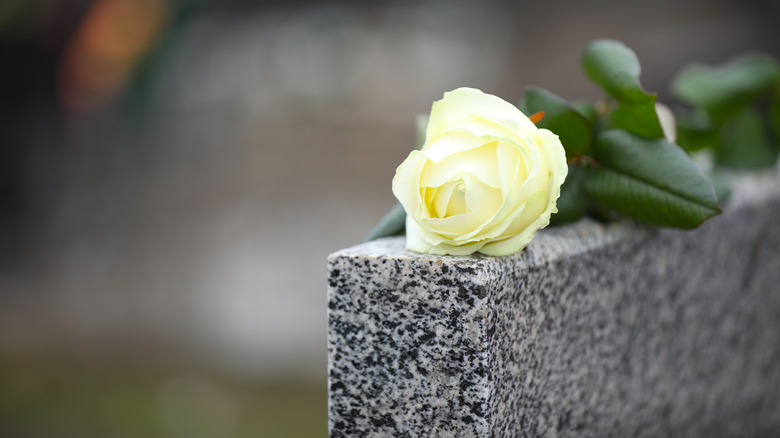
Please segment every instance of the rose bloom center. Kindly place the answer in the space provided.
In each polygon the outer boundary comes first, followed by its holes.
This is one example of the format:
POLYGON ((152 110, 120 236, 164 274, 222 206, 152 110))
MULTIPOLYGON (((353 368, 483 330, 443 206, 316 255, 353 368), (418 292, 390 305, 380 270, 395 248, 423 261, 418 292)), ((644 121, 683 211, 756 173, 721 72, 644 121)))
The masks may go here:
POLYGON ((522 161, 516 146, 502 141, 482 141, 480 146, 468 148, 442 157, 435 157, 427 162, 421 174, 420 195, 428 217, 433 220, 440 220, 442 224, 450 223, 454 225, 465 220, 472 226, 489 220, 500 208, 504 200, 502 187, 511 185, 517 176, 525 178, 524 166, 519 165, 522 161), (459 221, 457 216, 463 216, 459 221))

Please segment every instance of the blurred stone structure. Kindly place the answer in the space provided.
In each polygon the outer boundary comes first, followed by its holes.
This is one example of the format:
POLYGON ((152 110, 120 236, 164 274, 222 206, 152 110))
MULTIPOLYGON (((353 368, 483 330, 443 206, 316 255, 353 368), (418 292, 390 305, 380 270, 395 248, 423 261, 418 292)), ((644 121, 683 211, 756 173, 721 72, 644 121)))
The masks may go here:
MULTIPOLYGON (((717 62, 747 50, 762 49, 778 54, 773 5, 730 1, 584 2, 372 2, 371 6, 336 3, 265 4, 216 7, 169 18, 156 45, 121 94, 99 111, 64 114, 39 110, 39 99, 18 98, 3 114, 16 114, 4 128, 15 130, 2 163, 19 204, 18 220, 4 223, 3 235, 18 243, 3 246, 0 270, 0 350, 12 353, 19 350, 125 355, 130 358, 183 358, 254 375, 299 372, 322 378, 325 365, 326 300, 322 288, 327 253, 356 243, 394 202, 389 180, 414 143, 414 120, 447 90, 467 84, 518 102, 525 84, 543 86, 569 99, 599 97, 579 69, 579 54, 589 40, 600 37, 618 38, 636 50, 644 66, 643 84, 666 98, 668 80, 684 64, 694 60, 717 62)), ((58 100, 55 70, 42 86, 32 86, 53 104, 58 100)), ((10 79, 6 89, 20 89, 14 82, 36 77, 32 72, 10 79)), ((45 64, 58 69, 57 59, 52 56, 45 64)), ((26 51, 15 58, 24 66, 26 51)))

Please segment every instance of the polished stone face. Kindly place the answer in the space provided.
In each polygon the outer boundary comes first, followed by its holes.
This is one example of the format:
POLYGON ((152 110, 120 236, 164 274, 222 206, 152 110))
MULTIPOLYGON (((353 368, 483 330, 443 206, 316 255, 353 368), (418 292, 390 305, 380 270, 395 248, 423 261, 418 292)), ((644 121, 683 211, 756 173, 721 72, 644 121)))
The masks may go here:
POLYGON ((693 232, 653 228, 625 223, 605 225, 586 220, 570 226, 544 230, 520 254, 504 257, 435 257, 405 252, 403 238, 385 239, 340 251, 329 258, 329 411, 331 436, 419 437, 558 436, 562 437, 687 436, 773 436, 780 428, 780 285, 780 180, 777 174, 735 179, 734 196, 723 213, 693 232))

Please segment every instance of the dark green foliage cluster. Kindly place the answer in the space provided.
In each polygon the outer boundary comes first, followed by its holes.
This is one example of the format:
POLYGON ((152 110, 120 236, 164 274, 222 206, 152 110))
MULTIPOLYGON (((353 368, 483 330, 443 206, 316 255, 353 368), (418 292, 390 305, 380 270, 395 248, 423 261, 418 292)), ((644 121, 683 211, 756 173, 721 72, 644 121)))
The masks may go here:
POLYGON ((609 40, 597 40, 588 45, 581 60, 587 76, 605 91, 606 98, 592 105, 580 103, 576 106, 549 92, 535 87, 527 88, 520 107, 527 115, 544 111, 544 117, 537 125, 558 134, 566 151, 570 172, 558 203, 559 213, 552 216, 552 223, 557 224, 576 220, 589 213, 603 219, 622 214, 653 225, 683 228, 694 228, 710 217, 720 212, 717 195, 709 179, 679 146, 667 139, 656 109, 656 95, 643 90, 639 80, 641 68, 635 53, 620 42, 609 40))
POLYGON ((753 169, 773 166, 778 158, 780 139, 780 68, 775 60, 765 55, 753 54, 735 59, 719 67, 692 65, 681 71, 672 82, 672 90, 675 96, 690 107, 677 109, 676 116, 678 123, 678 143, 690 153, 707 148, 713 152, 716 165, 722 167, 753 169))
POLYGON ((570 104, 550 92, 534 87, 527 88, 520 107, 527 115, 543 111, 546 115, 537 125, 558 134, 566 151, 570 172, 558 203, 559 213, 552 217, 552 224, 570 222, 588 214, 602 218, 623 215, 654 225, 681 228, 695 228, 708 218, 720 212, 719 201, 728 196, 729 189, 715 170, 704 173, 689 158, 690 153, 706 148, 713 150, 717 167, 754 168, 773 166, 777 160, 780 131, 780 70, 775 60, 759 54, 743 57, 717 68, 694 65, 683 70, 671 84, 675 96, 691 107, 677 109, 677 143, 667 140, 656 107, 656 95, 645 91, 639 81, 640 65, 634 52, 615 40, 596 40, 587 47, 582 58, 583 67, 589 78, 603 89, 607 97, 596 104, 570 104))
MULTIPOLYGON (((612 40, 596 40, 588 45, 582 57, 582 65, 587 76, 605 91, 605 98, 595 103, 571 103, 548 91, 537 87, 528 87, 519 106, 526 115, 545 114, 536 124, 558 135, 565 150, 570 170, 557 204, 559 211, 550 218, 553 225, 575 221, 586 215, 606 220, 624 215, 652 225, 688 229, 696 227, 709 218, 721 212, 719 202, 728 196, 729 188, 717 174, 718 167, 756 168, 773 166, 777 160, 780 141, 780 69, 773 59, 760 55, 747 56, 716 68, 697 65, 686 68, 675 79, 671 87, 675 96, 689 106, 676 110, 678 138, 674 143, 665 132, 675 122, 671 119, 661 121, 656 105, 656 94, 645 91, 639 81, 641 67, 635 53, 620 42, 612 40), (690 159, 690 154, 706 148, 712 149, 717 169, 705 172, 690 159)), ((367 240, 403 232, 404 209, 397 207, 372 232, 367 240)))

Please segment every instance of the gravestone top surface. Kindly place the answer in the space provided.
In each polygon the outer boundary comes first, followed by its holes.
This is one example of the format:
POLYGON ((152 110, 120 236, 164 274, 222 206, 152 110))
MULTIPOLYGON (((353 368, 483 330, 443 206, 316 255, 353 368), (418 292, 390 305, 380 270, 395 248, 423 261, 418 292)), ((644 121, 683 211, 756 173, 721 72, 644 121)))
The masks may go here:
POLYGON ((539 231, 534 238, 524 250, 512 255, 497 257, 487 256, 476 253, 469 256, 454 256, 422 254, 405 250, 405 240, 403 236, 383 238, 341 250, 330 255, 330 259, 342 257, 377 258, 400 260, 431 260, 464 265, 484 263, 507 257, 514 258, 530 267, 562 257, 566 257, 584 252, 600 246, 611 244, 621 240, 634 239, 637 235, 648 231, 647 227, 627 222, 604 224, 585 218, 573 224, 562 227, 553 227, 539 231))
MULTIPOLYGON (((558 227, 549 227, 539 231, 523 251, 506 257, 512 257, 524 260, 528 263, 538 263, 578 254, 600 246, 614 243, 621 240, 637 238, 637 234, 650 232, 651 227, 629 221, 604 224, 585 217, 577 222, 558 227)), ((731 187, 732 193, 722 209, 726 212, 763 204, 769 199, 780 197, 780 165, 778 168, 756 172, 729 172, 724 175, 731 187)), ((394 259, 411 259, 444 260, 457 263, 469 263, 497 258, 482 255, 477 253, 469 256, 442 256, 417 253, 405 250, 405 241, 403 236, 398 236, 379 239, 363 243, 332 253, 329 258, 342 257, 380 257, 394 259)))

